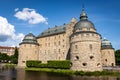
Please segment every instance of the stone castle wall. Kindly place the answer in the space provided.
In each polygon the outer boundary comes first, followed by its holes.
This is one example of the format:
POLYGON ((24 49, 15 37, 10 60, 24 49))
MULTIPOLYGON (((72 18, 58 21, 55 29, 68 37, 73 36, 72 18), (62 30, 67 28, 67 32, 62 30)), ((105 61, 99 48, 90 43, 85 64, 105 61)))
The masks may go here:
POLYGON ((100 54, 101 46, 101 39, 100 35, 93 33, 77 33, 79 34, 75 34, 71 36, 71 59, 72 65, 71 69, 73 70, 77 70, 90 71, 97 71, 95 70, 100 71, 102 70, 101 57, 101 52, 100 54))
POLYGON ((20 44, 19 53, 18 66, 21 67, 25 67, 26 65, 26 61, 29 60, 38 60, 39 56, 38 58, 38 45, 34 44, 22 44, 21 46, 20 44))
POLYGON ((115 54, 114 49, 103 49, 101 50, 102 58, 102 65, 105 66, 115 66, 116 65, 115 62, 115 54))

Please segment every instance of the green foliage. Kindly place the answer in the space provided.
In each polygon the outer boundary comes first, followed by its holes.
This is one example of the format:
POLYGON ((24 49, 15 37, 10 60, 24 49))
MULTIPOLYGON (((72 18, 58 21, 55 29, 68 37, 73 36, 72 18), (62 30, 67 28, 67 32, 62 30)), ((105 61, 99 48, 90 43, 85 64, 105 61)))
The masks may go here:
POLYGON ((28 60, 30 61, 26 61, 26 66, 29 67, 39 67, 39 65, 41 62, 42 61, 32 60, 28 60))
POLYGON ((39 64, 38 68, 48 68, 48 64, 41 64, 43 63, 39 64))
POLYGON ((19 48, 15 47, 14 57, 18 59, 18 49, 19 48))
POLYGON ((119 65, 120 65, 120 50, 116 50, 115 52, 116 64, 119 65))
POLYGON ((14 55, 10 56, 10 59, 11 63, 17 64, 18 62, 18 48, 16 46, 15 49, 14 55))
POLYGON ((62 74, 67 75, 74 75, 87 76, 119 76, 120 74, 119 72, 113 71, 96 71, 92 72, 78 71, 74 71, 67 69, 57 69, 43 68, 25 68, 25 70, 30 71, 36 71, 49 72, 62 74))
POLYGON ((54 61, 50 60, 52 61, 48 61, 48 66, 49 68, 62 69, 70 69, 70 61, 68 60, 52 60, 54 61))
POLYGON ((31 60, 26 62, 27 67, 31 67, 40 68, 48 68, 61 69, 70 69, 70 61, 68 60, 56 60, 48 61, 48 63, 44 64, 41 63, 41 61, 35 61, 31 60))
POLYGON ((0 61, 3 62, 8 62, 10 59, 10 57, 5 53, 0 53, 0 61))

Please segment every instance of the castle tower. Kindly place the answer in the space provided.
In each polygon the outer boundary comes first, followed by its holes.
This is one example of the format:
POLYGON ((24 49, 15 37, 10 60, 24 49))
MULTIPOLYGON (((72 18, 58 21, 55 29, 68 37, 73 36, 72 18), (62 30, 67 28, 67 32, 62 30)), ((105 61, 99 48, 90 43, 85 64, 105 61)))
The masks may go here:
POLYGON ((115 52, 113 47, 112 46, 110 41, 106 39, 103 39, 102 42, 101 50, 102 58, 102 65, 107 67, 108 66, 115 66, 115 53, 113 52, 115 52))
POLYGON ((101 52, 100 54, 101 48, 101 35, 98 33, 97 33, 93 23, 86 18, 88 18, 86 12, 85 13, 84 9, 83 7, 82 12, 80 16, 80 21, 77 22, 74 27, 73 33, 70 37, 70 47, 71 51, 70 55, 71 65, 71 70, 82 71, 102 71, 101 56, 101 52))
POLYGON ((26 67, 26 61, 29 60, 38 60, 38 44, 35 36, 31 33, 30 33, 26 35, 23 40, 19 45, 19 52, 18 65, 20 67, 26 67))

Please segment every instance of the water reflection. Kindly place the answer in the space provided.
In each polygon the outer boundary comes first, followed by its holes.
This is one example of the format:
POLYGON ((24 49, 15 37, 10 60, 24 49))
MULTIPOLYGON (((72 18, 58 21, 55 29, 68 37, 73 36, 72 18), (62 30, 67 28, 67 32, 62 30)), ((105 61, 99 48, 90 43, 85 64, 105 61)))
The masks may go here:
POLYGON ((33 71, 25 71, 24 69, 20 69, 19 67, 19 69, 9 68, 4 68, 0 69, 0 80, 120 80, 120 78, 107 76, 105 77, 106 76, 101 76, 97 77, 91 76, 87 77, 89 76, 74 76, 76 75, 72 76, 64 75, 52 73, 39 72, 33 71))

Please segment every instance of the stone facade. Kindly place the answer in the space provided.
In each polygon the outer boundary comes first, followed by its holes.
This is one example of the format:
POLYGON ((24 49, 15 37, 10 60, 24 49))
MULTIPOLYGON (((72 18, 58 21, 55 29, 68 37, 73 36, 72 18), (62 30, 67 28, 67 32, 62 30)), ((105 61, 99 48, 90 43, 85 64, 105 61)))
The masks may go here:
POLYGON ((110 66, 115 66, 114 49, 104 49, 104 51, 101 47, 102 42, 101 37, 102 36, 98 33, 97 32, 94 26, 94 24, 87 19, 87 15, 84 10, 83 10, 80 16, 80 21, 78 21, 74 18, 72 18, 69 24, 65 24, 62 26, 56 26, 53 28, 49 28, 49 29, 44 31, 36 37, 31 33, 30 33, 27 35, 25 37, 21 43, 20 42, 19 53, 19 57, 18 66, 24 67, 26 66, 25 64, 27 60, 39 60, 43 62, 41 63, 45 63, 49 60, 64 60, 69 59, 71 62, 71 70, 75 70, 90 71, 102 71, 102 67, 103 65, 110 66), (108 55, 112 57, 109 58, 105 58, 108 57, 106 52, 110 52, 108 53, 112 55, 108 55), (104 64, 104 59, 107 59, 108 63, 104 64), (106 55, 102 54, 105 53, 106 55), (110 64, 113 63, 112 65, 110 64))
POLYGON ((71 41, 70 39, 71 43, 70 41, 71 47, 70 45, 71 50, 70 54, 71 53, 70 57, 71 55, 70 61, 71 59, 71 66, 72 64, 71 68, 72 70, 87 71, 100 71, 102 70, 101 57, 101 35, 97 33, 95 28, 92 22, 90 22, 87 18, 87 14, 83 11, 85 10, 83 10, 80 17, 80 21, 77 22, 74 27, 73 33, 70 37, 71 41))
POLYGON ((21 42, 19 48, 20 46, 19 51, 18 65, 20 67, 26 67, 26 61, 29 60, 38 60, 39 58, 39 53, 38 55, 39 48, 38 44, 35 42, 29 41, 33 39, 32 37, 34 36, 30 33, 26 36, 25 37, 22 43, 21 42), (27 41, 29 42, 26 42, 27 41))
POLYGON ((103 39, 102 42, 101 54, 102 58, 102 65, 106 67, 107 66, 115 66, 116 65, 115 62, 115 53, 114 49, 111 44, 110 41, 106 40, 108 39, 103 39))

